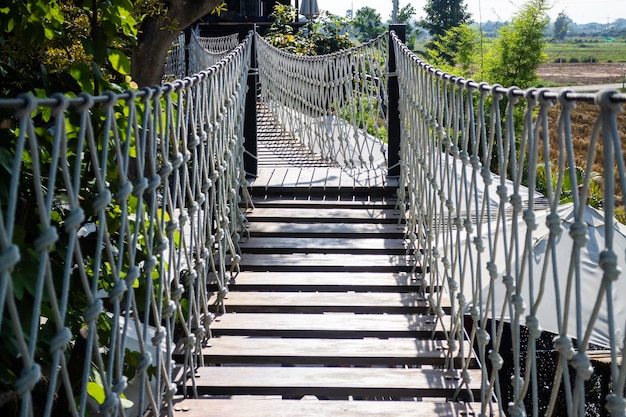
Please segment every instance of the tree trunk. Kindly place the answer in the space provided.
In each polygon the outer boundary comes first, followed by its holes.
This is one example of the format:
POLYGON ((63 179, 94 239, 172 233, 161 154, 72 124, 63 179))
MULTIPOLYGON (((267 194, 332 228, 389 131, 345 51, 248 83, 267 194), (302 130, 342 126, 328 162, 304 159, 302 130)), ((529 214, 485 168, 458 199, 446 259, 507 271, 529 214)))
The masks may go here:
POLYGON ((133 51, 131 72, 134 80, 139 87, 156 85, 160 84, 164 71, 165 59, 172 42, 181 30, 183 30, 216 8, 223 0, 172 0, 167 3, 167 11, 164 16, 152 17, 146 17, 140 27, 137 47, 133 51))

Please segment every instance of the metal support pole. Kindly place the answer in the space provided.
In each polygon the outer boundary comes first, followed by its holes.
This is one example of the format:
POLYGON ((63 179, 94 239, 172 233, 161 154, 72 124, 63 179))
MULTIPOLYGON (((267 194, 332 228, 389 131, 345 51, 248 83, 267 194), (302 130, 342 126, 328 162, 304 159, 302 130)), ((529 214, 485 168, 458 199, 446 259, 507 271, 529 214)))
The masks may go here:
MULTIPOLYGON (((245 151, 244 158, 244 169, 246 173, 246 177, 255 177, 258 175, 257 152, 257 89, 258 69, 256 55, 255 39, 253 36, 252 41, 251 61, 247 81, 247 87, 245 116, 244 123, 244 136, 245 140, 244 147, 245 151)), ((256 25, 254 24, 250 28, 256 33, 256 25)))
MULTIPOLYGON (((400 150, 400 123, 399 100, 399 86, 396 71, 396 62, 395 51, 393 45, 393 40, 390 36, 388 51, 389 58, 388 67, 387 95, 388 101, 388 177, 400 177, 400 168, 399 164, 400 158, 399 154, 400 150)), ((389 28, 390 31, 394 31, 400 39, 404 42, 406 37, 406 28, 404 24, 392 24, 389 28)))

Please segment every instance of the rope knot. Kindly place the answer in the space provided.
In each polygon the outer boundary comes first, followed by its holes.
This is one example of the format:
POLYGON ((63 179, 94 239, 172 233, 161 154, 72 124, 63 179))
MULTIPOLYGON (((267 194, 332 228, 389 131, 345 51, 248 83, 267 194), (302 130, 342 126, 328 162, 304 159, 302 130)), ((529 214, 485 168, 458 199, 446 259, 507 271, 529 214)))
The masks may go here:
POLYGON ((622 269, 618 266, 617 257, 614 251, 608 249, 604 249, 600 254, 598 263, 604 272, 603 277, 604 280, 614 282, 619 278, 622 269))
POLYGON ((516 192, 510 196, 510 203, 512 204, 513 208, 516 212, 520 212, 522 210, 523 202, 523 201, 520 195, 516 192))
POLYGON ((477 339, 479 344, 483 347, 487 346, 489 343, 491 339, 490 334, 484 329, 481 328, 477 330, 477 339))
POLYGON ((600 90, 596 95, 594 100, 596 105, 598 105, 603 111, 607 111, 617 113, 621 112, 622 108, 621 104, 612 100, 612 96, 619 94, 619 92, 615 90, 600 90))
POLYGON ((530 315, 526 317, 526 326, 528 327, 530 336, 534 339, 538 339, 541 336, 542 330, 540 326, 539 321, 536 316, 532 315, 530 315))
POLYGON ((135 266, 130 267, 125 278, 124 278, 127 287, 132 288, 134 285, 135 281, 139 278, 140 274, 140 270, 138 266, 134 265, 135 266))
POLYGON ((578 219, 571 225, 569 233, 575 243, 579 247, 584 247, 587 242, 587 225, 580 219, 578 219))
POLYGON ((488 261, 486 265, 486 268, 489 273, 490 279, 495 280, 498 276, 498 272, 496 263, 492 261, 488 261))
POLYGON ((503 276, 502 281, 506 288, 506 291, 510 293, 513 292, 515 285, 515 280, 512 275, 507 273, 503 276))
POLYGON ((50 352, 54 354, 55 352, 60 351, 64 351, 69 345, 73 338, 73 337, 68 327, 63 327, 52 339, 50 342, 50 352))
POLYGON ((483 253, 485 249, 485 248, 482 237, 478 236, 473 239, 473 242, 476 247, 476 248, 479 253, 483 253))
POLYGON ((20 261, 21 257, 18 245, 12 244, 5 250, 0 253, 0 273, 7 271, 12 271, 13 267, 20 261))
POLYGON ((493 180, 493 176, 488 166, 483 166, 480 171, 483 182, 488 186, 492 184, 493 180))
POLYGON ((498 185, 497 188, 497 194, 500 198, 501 201, 506 201, 508 194, 508 190, 506 186, 502 185, 498 185))
POLYGON ((561 219, 557 213, 553 212, 547 216, 546 221, 546 225, 548 226, 550 233, 551 234, 557 237, 561 234, 562 230, 561 225, 561 219))
POLYGON ((589 358, 584 352, 577 352, 573 357, 571 362, 572 366, 576 371, 581 378, 586 381, 590 379, 593 374, 594 370, 589 358))
POLYGON ((563 110, 573 110, 576 106, 576 105, 575 101, 568 98, 567 95, 573 93, 573 91, 571 90, 565 90, 561 92, 560 93, 558 97, 559 104, 562 106, 563 110))
POLYGON ((504 365, 504 361, 500 354, 496 351, 495 350, 491 350, 488 355, 488 357, 492 363, 493 369, 496 372, 502 369, 503 365, 504 365))
POLYGON ((525 302, 523 297, 519 295, 515 294, 511 295, 511 303, 514 307, 516 312, 517 313, 521 315, 525 310, 525 302))
POLYGON ((41 372, 41 368, 39 364, 35 363, 28 369, 23 369, 18 380, 17 380, 15 384, 15 388, 16 394, 21 398, 26 392, 31 391, 34 386, 38 383, 42 376, 41 372))
POLYGON ((527 415, 525 409, 522 405, 517 405, 513 403, 509 403, 508 410, 510 416, 513 417, 526 417, 527 415))
POLYGON ((127 289, 128 288, 125 281, 124 280, 120 280, 116 282, 116 283, 113 287, 109 293, 109 298, 114 301, 120 301, 123 297, 123 295, 127 289))
POLYGON ((538 226, 535 215, 534 210, 528 209, 523 212, 523 219, 526 223, 529 230, 536 230, 538 226))
POLYGON ((564 336, 559 336, 554 339, 554 346, 555 350, 567 360, 570 360, 574 356, 575 352, 570 338, 563 335, 564 336))
POLYGON ((44 232, 34 241, 35 250, 38 252, 46 251, 50 251, 50 250, 59 237, 56 228, 52 226, 46 228, 44 232))
POLYGON ((609 411, 612 416, 623 416, 625 412, 626 408, 626 398, 617 395, 612 393, 606 396, 606 403, 605 408, 609 411))

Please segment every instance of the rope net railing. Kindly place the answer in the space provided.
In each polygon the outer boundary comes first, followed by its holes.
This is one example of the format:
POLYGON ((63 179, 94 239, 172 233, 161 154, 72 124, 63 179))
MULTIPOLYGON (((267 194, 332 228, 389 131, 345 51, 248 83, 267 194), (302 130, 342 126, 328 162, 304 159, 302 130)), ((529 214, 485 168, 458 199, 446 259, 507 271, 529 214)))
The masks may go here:
POLYGON ((466 359, 459 371, 462 382, 469 382, 467 369, 472 352, 463 351, 464 336, 469 337, 482 366, 482 409, 486 416, 493 410, 494 399, 500 414, 515 415, 624 416, 626 370, 621 364, 624 346, 626 276, 626 228, 613 218, 623 201, 626 179, 621 138, 625 130, 624 120, 617 119, 626 96, 607 90, 596 95, 504 88, 465 80, 432 68, 413 54, 392 33, 397 60, 397 74, 400 87, 401 139, 400 200, 406 201, 408 236, 415 253, 422 253, 422 269, 431 271, 422 277, 424 285, 432 287, 429 300, 433 312, 447 329, 450 348, 458 346, 466 359), (582 153, 580 142, 573 133, 575 107, 592 104, 593 121, 582 153), (608 350, 609 370, 602 380, 595 374, 590 357, 596 347, 608 350), (594 189, 594 159, 603 163, 601 210, 591 207, 591 193, 594 189), (442 306, 447 298, 452 305, 450 319, 445 319, 442 306), (437 294, 435 287, 446 289, 437 294))
POLYGON ((195 368, 202 363, 201 349, 209 336, 209 325, 215 313, 222 312, 227 280, 238 271, 239 243, 245 220, 238 203, 248 197, 243 169, 243 116, 252 41, 252 34, 217 64, 194 75, 158 87, 92 96, 82 92, 77 98, 58 94, 46 99, 28 95, 0 100, 3 169, 0 193, 0 326, 4 342, 0 348, 2 408, 7 415, 34 416, 79 416, 95 414, 108 416, 173 415, 172 401, 181 381, 195 388, 195 368), (207 299, 211 291, 218 292, 215 301, 207 299), (181 356, 176 367, 172 364, 174 354, 181 356))
POLYGON ((262 103, 271 111, 283 128, 315 154, 320 156, 330 164, 343 167, 373 169, 387 167, 386 129, 387 37, 382 36, 361 46, 327 55, 313 56, 299 56, 272 46, 257 34, 257 55, 262 103))
POLYGON ((189 43, 186 47, 185 40, 185 32, 180 32, 173 42, 166 58, 163 81, 171 81, 183 78, 187 75, 197 73, 216 64, 223 59, 233 50, 239 45, 239 34, 234 34, 217 37, 201 37, 197 31, 191 31, 189 43), (186 57, 185 48, 187 48, 188 54, 188 62, 186 62, 186 57))

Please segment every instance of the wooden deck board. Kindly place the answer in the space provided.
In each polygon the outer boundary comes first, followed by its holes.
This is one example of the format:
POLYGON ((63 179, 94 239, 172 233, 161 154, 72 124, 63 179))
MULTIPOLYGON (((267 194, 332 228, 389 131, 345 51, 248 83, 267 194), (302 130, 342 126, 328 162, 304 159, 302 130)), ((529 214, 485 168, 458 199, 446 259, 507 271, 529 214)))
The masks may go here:
MULTIPOLYGON (((455 359, 456 366, 461 366, 460 350, 449 352, 447 340, 418 340, 406 338, 379 339, 375 338, 359 339, 280 338, 237 336, 224 336, 211 339, 210 344, 202 350, 205 364, 264 364, 297 365, 309 364, 329 366, 399 366, 403 365, 412 366, 445 366, 447 357, 450 353, 455 359)), ((469 342, 464 342, 463 346, 465 354, 470 351, 469 342)))
MULTIPOLYGON (((384 396, 405 398, 414 397, 431 397, 452 398, 461 381, 458 375, 453 376, 446 371, 433 369, 399 368, 294 367, 266 367, 244 366, 232 367, 201 367, 196 370, 195 385, 199 395, 274 395, 297 396, 306 395, 344 397, 352 395, 361 397, 384 396)), ((470 388, 477 396, 480 391, 480 370, 468 369, 471 379, 470 388)), ((191 380, 186 385, 191 388, 191 380)))
POLYGON ((333 208, 331 207, 322 209, 318 208, 270 208, 258 207, 245 215, 249 222, 271 222, 275 221, 290 222, 342 223, 393 223, 399 223, 401 219, 401 215, 397 210, 381 209, 376 208, 370 209, 333 208))
POLYGON ((399 292, 416 291, 420 289, 417 276, 410 273, 371 273, 313 272, 305 274, 297 272, 254 272, 250 271, 241 274, 229 281, 229 287, 238 291, 247 291, 256 289, 257 291, 268 290, 274 288, 286 291, 361 291, 394 291, 399 292))
POLYGON ((249 224, 248 230, 252 236, 264 235, 265 237, 282 236, 314 237, 323 234, 327 237, 334 237, 338 236, 359 238, 368 236, 382 238, 402 238, 404 234, 405 229, 404 225, 394 224, 369 224, 347 223, 329 223, 325 224, 311 223, 298 223, 276 222, 269 223, 253 222, 249 224))
POLYGON ((423 314, 428 312, 427 301, 418 293, 326 293, 318 292, 314 293, 250 292, 231 292, 225 300, 227 311, 236 312, 284 312, 288 311, 297 312, 346 312, 412 314, 423 314))
POLYGON ((437 321, 435 316, 421 315, 386 314, 362 314, 342 313, 310 314, 274 313, 269 314, 247 313, 229 313, 217 317, 211 325, 212 332, 216 335, 247 335, 254 336, 299 337, 353 338, 372 337, 405 337, 409 338, 422 337, 444 337, 444 329, 441 322, 437 321))
POLYGON ((279 416, 300 417, 430 417, 434 416, 445 417, 457 417, 478 416, 481 410, 480 403, 454 402, 448 401, 351 401, 331 400, 321 401, 314 399, 293 400, 236 398, 237 399, 186 399, 174 402, 174 416, 179 417, 275 417, 279 416))
POLYGON ((407 246, 404 241, 397 239, 362 239, 338 238, 274 237, 262 238, 258 238, 246 240, 241 243, 241 250, 245 253, 274 253, 278 254, 287 253, 341 253, 364 254, 377 254, 400 255, 405 254, 407 250, 407 246))

